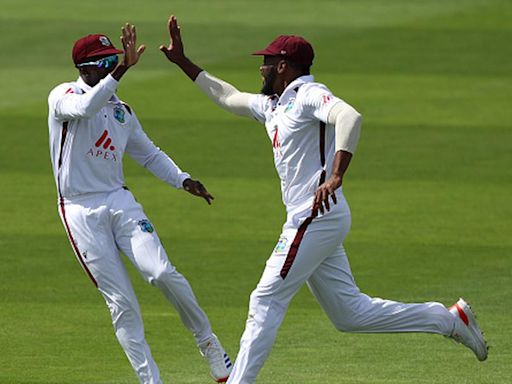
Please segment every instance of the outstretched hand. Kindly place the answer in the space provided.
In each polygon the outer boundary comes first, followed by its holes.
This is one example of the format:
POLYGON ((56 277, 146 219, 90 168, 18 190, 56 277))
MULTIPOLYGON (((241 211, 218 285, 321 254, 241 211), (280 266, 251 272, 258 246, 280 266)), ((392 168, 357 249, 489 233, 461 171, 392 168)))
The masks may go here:
POLYGON ((122 35, 120 38, 123 46, 124 52, 123 58, 117 65, 111 73, 112 77, 118 81, 120 80, 122 76, 126 73, 128 69, 137 63, 145 49, 145 45, 141 45, 136 49, 136 33, 135 26, 127 23, 122 27, 122 35))
POLYGON ((122 27, 122 36, 120 37, 124 50, 124 54, 122 64, 128 68, 136 64, 141 56, 145 49, 145 45, 141 45, 136 49, 136 31, 135 26, 127 23, 122 27))
POLYGON ((202 69, 192 62, 185 56, 181 33, 176 17, 172 14, 168 20, 167 24, 170 36, 170 41, 168 46, 162 45, 161 44, 160 49, 165 55, 169 61, 177 65, 181 68, 184 73, 193 81, 195 81, 197 77, 202 71, 202 69))
POLYGON ((188 192, 193 195, 204 198, 210 206, 211 202, 214 198, 206 189, 200 181, 194 180, 193 180, 189 178, 183 181, 183 188, 188 192))
POLYGON ((169 18, 167 23, 170 36, 170 41, 168 46, 162 45, 160 46, 160 50, 164 53, 169 60, 174 63, 177 63, 185 58, 184 53, 183 43, 182 41, 180 27, 175 16, 171 15, 169 18))

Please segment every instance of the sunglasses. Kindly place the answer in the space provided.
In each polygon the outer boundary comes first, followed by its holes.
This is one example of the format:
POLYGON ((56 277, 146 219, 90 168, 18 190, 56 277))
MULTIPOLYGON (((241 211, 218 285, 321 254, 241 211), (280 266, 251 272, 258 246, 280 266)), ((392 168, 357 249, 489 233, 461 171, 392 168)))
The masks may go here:
POLYGON ((118 56, 116 55, 112 55, 100 59, 96 61, 94 61, 83 63, 77 64, 76 67, 92 66, 96 66, 98 68, 104 68, 106 69, 111 68, 117 65, 118 61, 118 56))

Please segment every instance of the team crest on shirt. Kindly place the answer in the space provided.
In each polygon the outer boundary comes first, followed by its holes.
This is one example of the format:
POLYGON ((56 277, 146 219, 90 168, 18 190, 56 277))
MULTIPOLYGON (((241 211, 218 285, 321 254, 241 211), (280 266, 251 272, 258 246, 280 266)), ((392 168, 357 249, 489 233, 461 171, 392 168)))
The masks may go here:
POLYGON ((113 114, 115 119, 122 124, 126 123, 125 122, 125 111, 123 107, 117 106, 114 108, 113 114))
POLYGON ((296 99, 291 99, 286 106, 284 111, 285 113, 289 111, 293 108, 295 100, 296 99))
POLYGON ((138 221, 138 224, 141 229, 143 232, 152 233, 154 232, 154 228, 150 222, 150 221, 146 219, 141 219, 143 220, 138 221))

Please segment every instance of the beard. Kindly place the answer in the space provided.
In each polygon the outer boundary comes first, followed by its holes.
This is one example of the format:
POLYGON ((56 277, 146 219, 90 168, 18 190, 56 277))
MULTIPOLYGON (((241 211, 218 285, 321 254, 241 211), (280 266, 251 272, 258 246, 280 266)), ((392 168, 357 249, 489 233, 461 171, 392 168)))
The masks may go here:
POLYGON ((263 85, 260 91, 260 93, 267 96, 271 96, 275 94, 275 92, 273 89, 273 84, 276 78, 277 74, 277 70, 274 65, 269 73, 265 76, 264 75, 264 80, 263 85))

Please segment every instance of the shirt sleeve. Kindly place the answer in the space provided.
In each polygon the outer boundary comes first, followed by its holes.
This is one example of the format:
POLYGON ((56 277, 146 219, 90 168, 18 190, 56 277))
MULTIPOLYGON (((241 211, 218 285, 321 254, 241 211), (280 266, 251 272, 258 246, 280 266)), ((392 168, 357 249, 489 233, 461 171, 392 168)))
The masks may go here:
POLYGON ((335 151, 343 150, 354 154, 359 140, 362 121, 361 115, 352 107, 346 103, 338 102, 330 110, 327 121, 330 124, 334 125, 335 131, 335 151))
POLYGON ((334 95, 325 85, 317 83, 313 83, 304 86, 303 93, 303 107, 305 115, 328 124, 334 125, 335 131, 335 147, 336 151, 341 150, 354 153, 360 136, 361 120, 361 115, 350 105, 334 95))
POLYGON ((333 95, 331 91, 324 85, 316 83, 311 85, 305 85, 306 89, 304 89, 305 95, 303 99, 303 106, 305 114, 310 117, 321 121, 327 123, 328 116, 331 109, 334 105, 340 102, 345 103, 341 99, 333 95))
POLYGON ((261 123, 265 123, 266 119, 266 111, 270 108, 272 108, 272 101, 275 96, 268 96, 261 94, 252 94, 249 100, 249 107, 254 118, 261 123))
POLYGON ((48 99, 50 111, 55 118, 59 120, 71 120, 81 118, 88 118, 93 116, 101 110, 101 109, 114 94, 118 85, 118 81, 109 74, 89 91, 83 94, 75 85, 69 84, 62 84, 54 89, 50 94, 48 99))
POLYGON ((202 71, 197 77, 195 81, 196 85, 213 101, 222 108, 237 115, 251 117, 251 112, 249 106, 249 100, 252 94, 244 92, 241 92, 232 85, 212 75, 205 71, 202 71))
POLYGON ((137 162, 156 176, 162 180, 178 189, 183 188, 183 181, 191 176, 187 173, 182 171, 169 156, 162 151, 152 142, 143 130, 136 116, 132 111, 132 116, 134 128, 129 137, 126 148, 126 152, 137 162))

